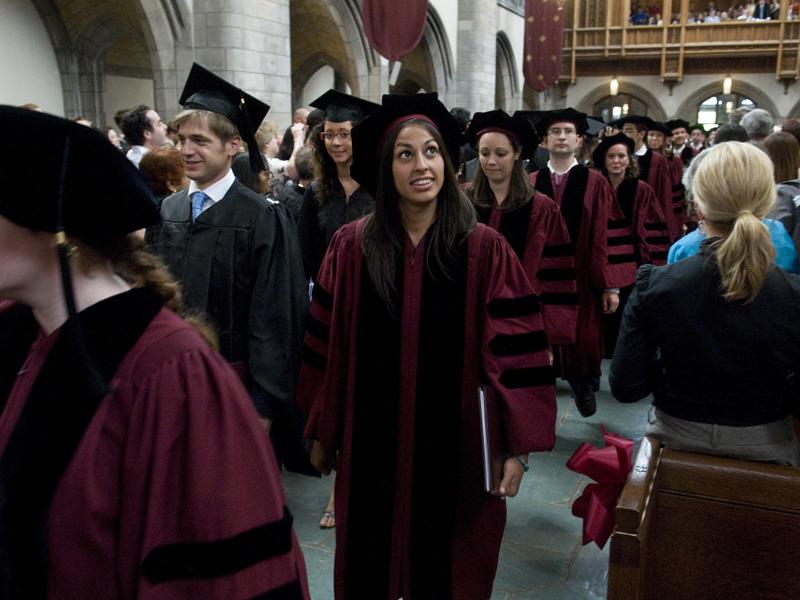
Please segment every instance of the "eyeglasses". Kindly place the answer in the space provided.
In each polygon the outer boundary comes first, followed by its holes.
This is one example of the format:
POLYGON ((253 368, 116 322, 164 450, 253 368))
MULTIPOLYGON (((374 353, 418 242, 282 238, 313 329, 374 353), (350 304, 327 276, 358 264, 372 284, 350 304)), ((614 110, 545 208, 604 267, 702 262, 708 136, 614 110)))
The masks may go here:
POLYGON ((326 142, 331 142, 335 140, 342 142, 347 142, 351 137, 350 131, 344 131, 336 133, 326 132, 322 132, 319 134, 321 139, 326 142))
POLYGON ((631 135, 638 134, 639 130, 636 128, 624 128, 623 127, 622 132, 627 135, 631 135))
POLYGON ((571 128, 550 128, 547 132, 548 135, 558 136, 562 134, 562 133, 567 136, 576 134, 576 130, 571 128))

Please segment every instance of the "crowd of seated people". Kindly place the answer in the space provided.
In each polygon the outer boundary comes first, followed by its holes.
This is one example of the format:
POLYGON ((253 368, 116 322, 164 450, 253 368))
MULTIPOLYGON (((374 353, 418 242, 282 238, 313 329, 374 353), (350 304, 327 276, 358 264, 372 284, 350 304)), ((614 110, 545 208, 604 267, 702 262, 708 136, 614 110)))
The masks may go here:
MULTIPOLYGON (((709 3, 704 11, 690 12, 686 20, 686 24, 713 24, 730 21, 764 21, 780 19, 780 3, 776 0, 760 0, 756 2, 732 4, 727 10, 718 10, 713 1, 709 3)), ((653 5, 648 6, 638 5, 632 8, 629 20, 630 24, 635 26, 650 25, 662 25, 661 7, 653 5)), ((786 19, 791 20, 796 19, 800 10, 800 2, 791 2, 787 9, 786 19)), ((670 24, 681 24, 680 14, 673 14, 670 19, 670 24)))

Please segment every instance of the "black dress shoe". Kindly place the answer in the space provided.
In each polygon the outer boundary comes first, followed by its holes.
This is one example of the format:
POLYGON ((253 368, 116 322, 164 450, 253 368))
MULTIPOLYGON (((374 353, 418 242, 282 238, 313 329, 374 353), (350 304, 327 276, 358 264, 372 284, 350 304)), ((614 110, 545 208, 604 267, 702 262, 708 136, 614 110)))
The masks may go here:
POLYGON ((594 392, 589 384, 576 390, 575 395, 575 402, 578 410, 582 417, 589 417, 596 413, 596 401, 594 392))

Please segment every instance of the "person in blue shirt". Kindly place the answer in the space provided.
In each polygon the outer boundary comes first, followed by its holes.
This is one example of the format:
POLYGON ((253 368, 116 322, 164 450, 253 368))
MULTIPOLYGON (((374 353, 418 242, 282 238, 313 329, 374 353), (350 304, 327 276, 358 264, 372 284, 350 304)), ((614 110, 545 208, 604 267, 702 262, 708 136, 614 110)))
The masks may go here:
MULTIPOLYGON (((780 222, 766 217, 763 222, 767 228, 776 252, 775 257, 775 265, 788 272, 796 274, 800 273, 800 260, 791 238, 780 222)), ((697 229, 676 241, 669 249, 667 263, 671 264, 697 254, 702 243, 706 238, 702 225, 697 229)), ((707 154, 709 150, 705 150, 696 156, 685 172, 683 182, 687 192, 687 196, 691 195, 692 178, 702 160, 707 154)))

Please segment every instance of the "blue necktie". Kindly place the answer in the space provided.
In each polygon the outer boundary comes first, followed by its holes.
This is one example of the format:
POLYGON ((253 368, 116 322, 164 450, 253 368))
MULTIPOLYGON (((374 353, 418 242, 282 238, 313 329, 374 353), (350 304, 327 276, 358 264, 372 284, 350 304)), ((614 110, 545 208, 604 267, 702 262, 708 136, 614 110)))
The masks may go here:
POLYGON ((208 197, 206 194, 201 191, 192 193, 191 203, 191 207, 192 221, 193 223, 201 213, 203 209, 205 202, 208 197))

